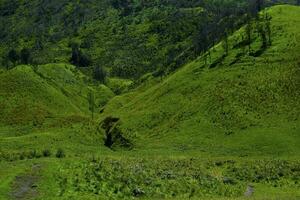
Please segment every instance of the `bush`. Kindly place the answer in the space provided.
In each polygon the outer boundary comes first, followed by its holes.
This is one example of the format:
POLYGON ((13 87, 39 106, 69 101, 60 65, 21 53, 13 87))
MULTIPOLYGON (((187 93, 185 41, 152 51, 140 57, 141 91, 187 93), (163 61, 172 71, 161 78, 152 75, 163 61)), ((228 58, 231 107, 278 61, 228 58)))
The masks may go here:
POLYGON ((51 151, 49 149, 45 149, 45 151, 44 149, 42 153, 44 157, 50 157, 51 155, 51 151))
POLYGON ((64 158, 65 156, 65 155, 64 151, 60 148, 59 148, 56 153, 56 157, 59 158, 64 158))
POLYGON ((40 158, 41 156, 35 149, 33 150, 31 150, 28 154, 27 158, 29 159, 40 158))

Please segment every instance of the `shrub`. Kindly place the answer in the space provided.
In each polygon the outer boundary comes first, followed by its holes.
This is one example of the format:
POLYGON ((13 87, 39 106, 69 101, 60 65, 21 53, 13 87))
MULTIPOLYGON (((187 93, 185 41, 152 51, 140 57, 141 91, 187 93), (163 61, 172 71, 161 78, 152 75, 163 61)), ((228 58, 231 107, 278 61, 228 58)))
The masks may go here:
POLYGON ((25 152, 21 152, 19 156, 20 161, 21 160, 24 160, 26 157, 26 153, 25 152))
POLYGON ((59 148, 56 153, 56 157, 59 158, 64 158, 65 157, 65 153, 64 153, 63 149, 59 148))
POLYGON ((44 157, 50 157, 51 155, 51 151, 49 149, 45 149, 45 151, 44 149, 42 153, 44 157))
POLYGON ((35 149, 33 150, 31 150, 28 154, 28 158, 30 159, 39 158, 40 156, 35 149))

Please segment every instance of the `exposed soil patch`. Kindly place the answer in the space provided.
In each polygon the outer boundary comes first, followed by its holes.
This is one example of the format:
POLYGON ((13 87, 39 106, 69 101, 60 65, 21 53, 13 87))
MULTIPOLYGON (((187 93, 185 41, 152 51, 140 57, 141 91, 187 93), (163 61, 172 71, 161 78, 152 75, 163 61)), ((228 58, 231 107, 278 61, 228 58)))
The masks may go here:
POLYGON ((41 166, 36 164, 34 165, 33 165, 31 169, 28 173, 23 175, 17 176, 12 186, 12 191, 10 195, 11 199, 16 200, 32 199, 36 197, 37 197, 38 193, 37 189, 38 189, 37 183, 39 179, 39 174, 41 166))

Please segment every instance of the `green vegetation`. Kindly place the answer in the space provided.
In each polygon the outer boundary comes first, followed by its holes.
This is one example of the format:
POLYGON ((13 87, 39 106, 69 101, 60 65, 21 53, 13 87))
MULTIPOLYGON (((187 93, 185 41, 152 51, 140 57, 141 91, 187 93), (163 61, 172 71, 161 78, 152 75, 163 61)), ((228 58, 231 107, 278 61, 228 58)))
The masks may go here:
POLYGON ((71 117, 75 120, 83 119, 89 113, 88 94, 93 90, 95 94, 95 105, 98 110, 115 94, 110 89, 105 86, 96 84, 86 76, 81 73, 72 66, 65 64, 49 64, 34 67, 26 66, 19 66, 0 75, 1 82, 0 83, 0 103, 0 113, 3 117, 0 119, 0 123, 7 125, 13 125, 33 123, 35 126, 42 125, 46 119, 58 119, 67 117, 71 117))
POLYGON ((260 33, 256 31, 257 22, 252 20, 251 31, 252 39, 250 53, 244 40, 247 31, 244 27, 228 38, 229 50, 226 56, 221 43, 210 49, 209 59, 204 55, 157 84, 142 86, 132 92, 112 100, 105 108, 102 118, 112 116, 120 119, 120 127, 124 135, 128 135, 139 150, 153 149, 177 151, 183 148, 182 152, 196 151, 219 156, 233 155, 256 155, 259 150, 261 155, 295 155, 299 150, 299 100, 299 45, 297 44, 299 28, 296 21, 288 20, 297 18, 298 7, 289 7, 289 11, 285 11, 284 6, 277 6, 267 11, 272 17, 272 46, 264 47, 261 40, 260 33), (287 34, 292 39, 287 41, 287 34))
MULTIPOLYGON (((71 63, 80 67, 87 67, 100 66, 108 70, 111 76, 118 76, 124 78, 138 78, 148 72, 153 72, 160 68, 165 74, 173 71, 194 59, 223 38, 225 31, 232 32, 241 26, 248 19, 245 14, 249 11, 252 15, 259 11, 264 5, 256 6, 244 0, 188 1, 170 1, 166 0, 160 1, 151 1, 137 0, 133 1, 105 0, 73 1, 65 0, 54 0, 50 2, 39 0, 33 0, 25 2, 21 0, 1 0, 0 5, 0 27, 1 31, 0 54, 3 66, 11 67, 19 63, 25 64, 30 63, 39 65, 57 62, 71 63)), ((274 1, 266 1, 266 5, 274 4, 274 1)), ((287 2, 286 0, 276 2, 287 2)), ((290 3, 297 3, 291 0, 290 3)))
POLYGON ((276 1, 250 5, 244 1, 120 1, 45 1, 33 0, 29 2, 18 0, 9 1, 3 0, 0 4, 0 53, 3 65, 0 69, 0 199, 81 199, 222 199, 253 200, 300 199, 300 189, 300 90, 300 7, 293 5, 280 5, 264 8, 276 1))

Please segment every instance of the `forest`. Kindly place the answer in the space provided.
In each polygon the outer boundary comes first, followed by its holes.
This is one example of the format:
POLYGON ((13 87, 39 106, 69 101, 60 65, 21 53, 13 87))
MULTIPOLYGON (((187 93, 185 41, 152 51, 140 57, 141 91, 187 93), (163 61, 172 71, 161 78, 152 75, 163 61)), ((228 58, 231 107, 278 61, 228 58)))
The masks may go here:
POLYGON ((71 2, 67 0, 53 1, 49 2, 37 0, 31 1, 5 0, 0 3, 1 20, 0 25, 1 31, 1 59, 2 66, 11 67, 17 64, 30 64, 37 65, 58 62, 68 62, 80 67, 86 67, 93 71, 107 71, 109 75, 123 78, 136 79, 150 72, 160 75, 168 74, 194 59, 239 28, 257 14, 263 8, 283 1, 268 1, 264 3, 260 1, 230 0, 196 1, 134 1, 128 0, 124 1, 112 0, 71 2))

